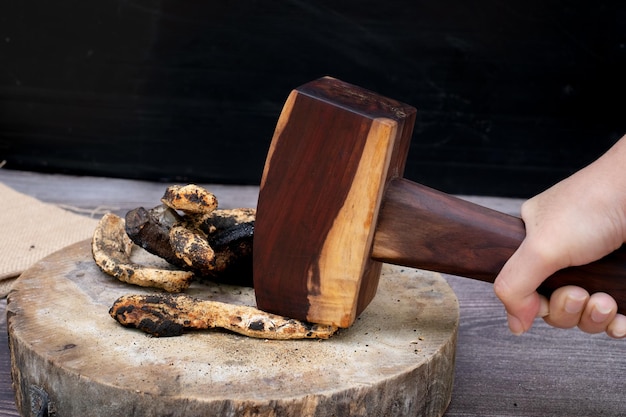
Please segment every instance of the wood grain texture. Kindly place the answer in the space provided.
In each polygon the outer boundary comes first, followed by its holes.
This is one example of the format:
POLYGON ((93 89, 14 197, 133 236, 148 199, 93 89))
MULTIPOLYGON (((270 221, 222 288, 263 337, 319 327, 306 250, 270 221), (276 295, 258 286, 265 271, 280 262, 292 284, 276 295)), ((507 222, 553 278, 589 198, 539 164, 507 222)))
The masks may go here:
POLYGON ((4 417, 15 416, 19 416, 19 415, 15 406, 14 397, 11 381, 11 363, 8 348, 8 338, 6 318, 6 299, 1 299, 0 302, 0 416, 4 417))
POLYGON ((594 335, 585 334, 575 329, 553 329, 538 319, 529 333, 521 337, 510 334, 507 329, 504 309, 491 290, 491 284, 449 276, 448 281, 459 296, 461 307, 461 325, 457 351, 457 363, 453 399, 445 417, 553 417, 574 416, 591 417, 602 416, 621 417, 626 411, 623 399, 626 382, 623 377, 626 370, 624 340, 613 340, 602 334, 594 335))
MULTIPOLYGON (((492 282, 505 263, 520 245, 525 235, 524 225, 520 219, 477 206, 402 178, 415 109, 355 86, 328 77, 303 85, 291 93, 280 117, 267 159, 262 179, 255 234, 254 275, 258 304, 267 311, 321 324, 348 327, 367 305, 375 293, 378 280, 379 261, 459 275, 492 282)), ((545 281, 539 290, 547 296, 563 285, 578 285, 591 292, 606 291, 617 300, 619 312, 626 313, 626 249, 621 249, 593 264, 560 271, 545 281)))
MULTIPOLYGON (((397 179, 392 182, 386 190, 374 240, 372 257, 379 261, 468 277, 492 283, 505 263, 524 240, 525 230, 522 220, 460 199, 404 179, 397 179)), ((567 285, 576 285, 587 289, 590 293, 605 292, 613 296, 618 304, 618 311, 626 315, 626 246, 600 260, 586 265, 564 269, 552 275, 539 287, 539 292, 548 296, 559 287, 567 285)))
MULTIPOLYGON (((436 417, 443 415, 451 396, 459 312, 457 298, 441 275, 399 267, 386 266, 378 296, 353 327, 342 331, 326 341, 299 340, 281 341, 247 337, 223 331, 200 331, 169 338, 151 338, 141 332, 123 327, 109 316, 108 309, 118 297, 127 294, 153 294, 154 290, 129 286, 101 272, 91 258, 90 242, 86 240, 50 255, 22 274, 7 299, 9 342, 18 408, 23 415, 29 415, 36 392, 43 392, 56 415, 67 417, 107 417, 112 416, 149 417, 160 415, 176 417, 216 416, 297 417, 376 416, 403 417, 415 416, 436 417)), ((196 298, 246 305, 254 304, 254 289, 207 283, 194 285, 186 293, 196 298)))
MULTIPOLYGON (((161 182, 140 181, 127 179, 96 177, 90 176, 44 175, 26 171, 18 171, 3 169, 0 173, 0 180, 15 190, 32 196, 43 201, 54 204, 74 212, 92 217, 99 217, 105 212, 112 212, 124 217, 128 210, 140 207, 150 208, 161 204, 160 200, 168 185, 179 184, 187 184, 181 181, 161 182)), ((217 196, 220 209, 256 207, 259 187, 255 186, 236 186, 237 193, 232 193, 233 187, 221 184, 201 183, 199 184, 217 196)))
POLYGON ((389 179, 402 175, 416 111, 409 106, 335 79, 326 77, 306 84, 291 93, 281 114, 267 159, 261 185, 255 227, 253 264, 257 303, 264 310, 306 321, 348 328, 375 295, 381 264, 369 258, 374 226, 385 186, 389 179))
POLYGON ((386 190, 377 226, 371 257, 390 263, 419 265, 420 268, 434 270, 491 282, 504 263, 513 253, 524 237, 524 226, 520 219, 460 199, 404 179, 397 179, 392 182, 386 190))
MULTIPOLYGON (((459 298, 461 320, 459 330, 452 400, 444 417, 556 417, 571 416, 594 417, 622 417, 626 411, 624 402, 626 363, 623 359, 625 348, 624 341, 612 340, 602 334, 591 336, 576 330, 562 330, 550 328, 538 320, 529 333, 521 337, 515 337, 508 332, 503 308, 491 290, 491 284, 454 276, 445 276, 459 298)), ((134 208, 146 191, 153 189, 160 191, 162 184, 142 181, 119 181, 115 179, 58 175, 44 175, 25 172, 0 170, 0 181, 27 194, 40 197, 45 201, 58 202, 59 196, 63 195, 64 203, 92 210, 103 202, 114 205, 120 210, 134 208), (102 196, 102 201, 95 198, 98 193, 102 196)), ((6 323, 4 319, 6 300, 0 300, 0 417, 17 417, 10 377, 6 323)), ((522 200, 477 196, 462 196, 467 200, 513 215, 518 215, 522 200)), ((250 197, 247 187, 224 187, 218 197, 256 203, 256 196, 250 197)), ((142 204, 149 204, 153 198, 149 196, 142 204)))

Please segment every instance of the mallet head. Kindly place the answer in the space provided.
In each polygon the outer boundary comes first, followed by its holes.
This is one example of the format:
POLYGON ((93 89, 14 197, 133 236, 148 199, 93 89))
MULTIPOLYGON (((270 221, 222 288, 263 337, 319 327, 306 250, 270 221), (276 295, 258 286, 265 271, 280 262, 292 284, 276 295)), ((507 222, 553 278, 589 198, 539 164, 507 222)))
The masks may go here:
POLYGON ((375 296, 382 264, 369 259, 379 209, 386 184, 392 179, 402 176, 411 138, 416 111, 413 107, 329 77, 325 77, 306 84, 291 92, 280 115, 267 158, 261 183, 255 226, 253 259, 254 283, 258 307, 267 311, 310 322, 349 327, 375 296))

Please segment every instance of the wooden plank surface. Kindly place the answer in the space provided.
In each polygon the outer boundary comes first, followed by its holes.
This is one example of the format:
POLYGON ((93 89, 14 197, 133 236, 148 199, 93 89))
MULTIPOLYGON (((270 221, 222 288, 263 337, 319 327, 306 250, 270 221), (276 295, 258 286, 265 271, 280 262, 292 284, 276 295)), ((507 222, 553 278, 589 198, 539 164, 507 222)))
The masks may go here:
MULTIPOLYGON (((626 348, 626 342, 612 340, 603 335, 590 336, 576 330, 556 330, 538 321, 530 333, 521 337, 513 336, 507 331, 503 308, 493 293, 490 284, 447 275, 448 281, 459 298, 461 315, 452 401, 445 415, 449 417, 490 416, 621 416, 626 414, 623 395, 626 390, 626 362, 623 358, 626 348)), ((72 207, 84 213, 96 210, 95 215, 105 208, 121 213, 140 205, 153 205, 162 194, 164 184, 114 179, 32 174, 0 169, 0 182, 45 201, 72 207)), ((16 416, 9 372, 10 367, 5 318, 6 300, 0 300, 0 416, 16 416)), ((212 187, 226 206, 254 206, 258 190, 254 187, 212 187)), ((518 213, 520 200, 479 197, 472 197, 468 199, 511 214, 518 213)))

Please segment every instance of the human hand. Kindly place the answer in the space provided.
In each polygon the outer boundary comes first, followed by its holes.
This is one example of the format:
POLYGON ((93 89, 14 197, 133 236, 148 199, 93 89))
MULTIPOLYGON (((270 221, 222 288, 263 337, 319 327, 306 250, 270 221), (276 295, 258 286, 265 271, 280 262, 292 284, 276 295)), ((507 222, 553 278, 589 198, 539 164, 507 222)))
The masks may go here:
POLYGON ((601 258, 620 247, 626 239, 626 136, 600 158, 592 164, 524 203, 521 212, 526 228, 526 237, 518 249, 504 266, 494 283, 494 290, 506 308, 510 330, 515 334, 521 334, 529 330, 536 317, 542 317, 551 326, 566 328, 577 326, 582 330, 589 333, 607 332, 609 336, 617 338, 626 337, 626 317, 617 313, 617 304, 613 298, 603 293, 589 294, 582 288, 571 286, 564 287, 554 292, 548 301, 535 291, 543 281, 558 270, 571 266, 583 265, 601 258))

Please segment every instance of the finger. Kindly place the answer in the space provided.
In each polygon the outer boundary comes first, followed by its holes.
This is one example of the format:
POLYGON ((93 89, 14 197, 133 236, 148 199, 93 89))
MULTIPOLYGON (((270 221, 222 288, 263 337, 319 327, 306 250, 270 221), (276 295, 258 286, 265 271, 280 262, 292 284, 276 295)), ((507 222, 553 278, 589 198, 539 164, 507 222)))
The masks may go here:
POLYGON ((613 338, 617 339, 621 339, 626 337, 626 316, 621 314, 617 314, 608 326, 606 331, 607 335, 613 338))
POLYGON ((544 296, 543 295, 539 295, 540 303, 539 311, 537 313, 536 318, 544 318, 548 316, 549 314, 550 303, 548 299, 544 296))
POLYGON ((554 327, 563 328, 571 328, 576 327, 579 323, 583 312, 590 297, 588 292, 582 288, 574 286, 564 286, 554 291, 550 297, 549 306, 549 315, 543 318, 545 322, 554 327))
POLYGON ((617 313, 617 304, 612 297, 605 293, 595 293, 591 295, 583 312, 578 326, 581 330, 587 333, 595 333, 606 332, 617 313))
POLYGON ((494 290, 497 296, 503 303, 507 311, 509 327, 512 333, 519 335, 529 330, 534 320, 538 315, 541 305, 541 299, 535 290, 545 279, 556 271, 550 262, 546 262, 541 253, 536 250, 525 240, 518 249, 505 264, 494 282, 494 290))

